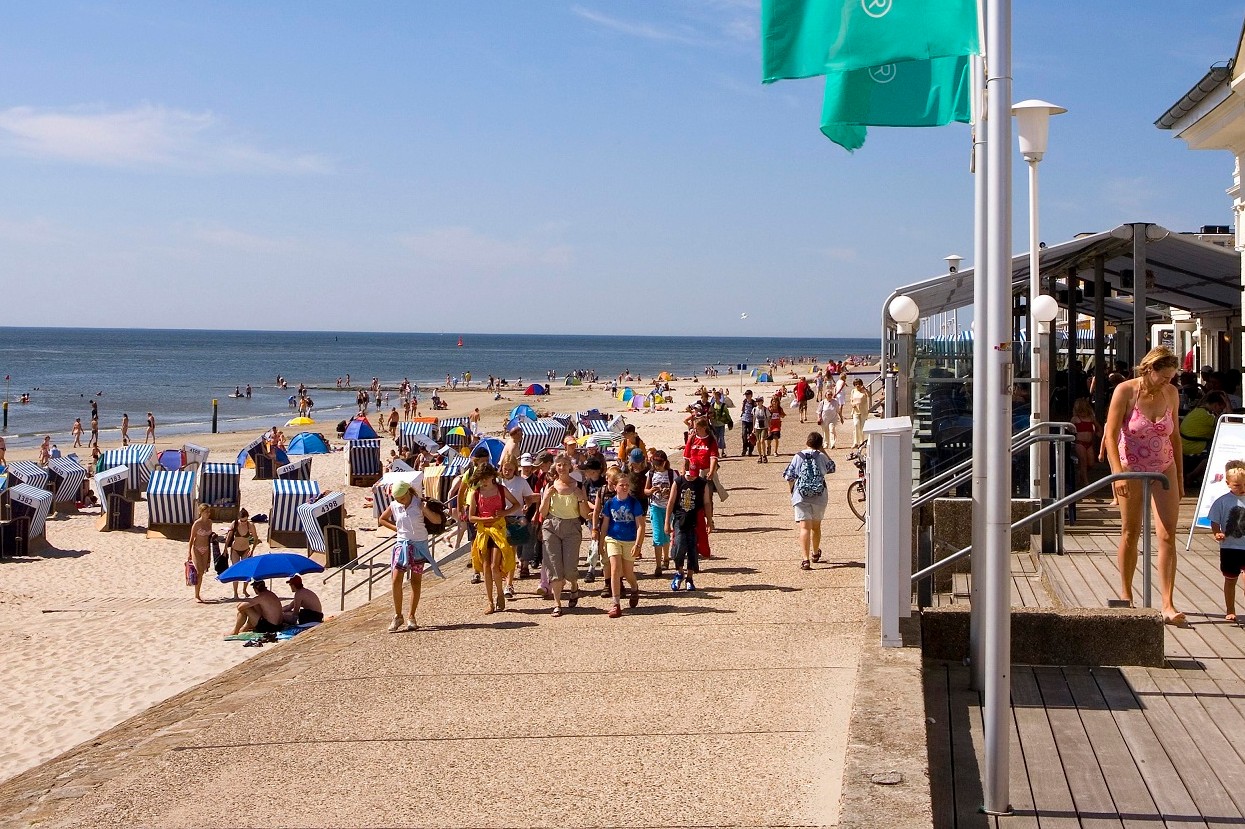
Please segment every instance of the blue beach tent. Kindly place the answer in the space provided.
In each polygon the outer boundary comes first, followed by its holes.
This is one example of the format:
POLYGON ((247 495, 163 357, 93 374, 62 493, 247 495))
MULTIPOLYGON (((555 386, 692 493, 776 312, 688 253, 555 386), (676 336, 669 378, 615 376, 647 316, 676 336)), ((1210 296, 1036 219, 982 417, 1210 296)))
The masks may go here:
POLYGON ((512 420, 517 417, 525 417, 533 421, 538 419, 537 413, 531 406, 524 404, 520 404, 512 409, 508 418, 512 420))
POLYGON ((292 455, 302 455, 325 454, 330 452, 330 448, 322 435, 308 432, 303 432, 294 436, 288 444, 288 453, 292 455))
POLYGON ((498 466, 505 445, 503 441, 499 439, 490 437, 485 437, 480 440, 473 449, 482 447, 488 450, 490 459, 490 464, 494 466, 498 466))
POLYGON ((355 417, 348 425, 342 438, 348 441, 364 439, 372 439, 380 437, 366 418, 361 418, 355 417))

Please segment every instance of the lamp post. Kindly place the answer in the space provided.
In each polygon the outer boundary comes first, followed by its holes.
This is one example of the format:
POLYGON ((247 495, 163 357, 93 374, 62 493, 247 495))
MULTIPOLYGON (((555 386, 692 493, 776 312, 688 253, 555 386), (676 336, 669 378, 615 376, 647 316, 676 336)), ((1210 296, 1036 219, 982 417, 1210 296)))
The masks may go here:
POLYGON ((920 318, 920 308, 910 296, 901 295, 893 298, 887 306, 888 314, 896 322, 897 340, 897 357, 898 368, 895 393, 896 404, 892 416, 911 415, 911 380, 913 372, 913 343, 916 325, 920 318))
MULTIPOLYGON (((1010 111, 1016 117, 1020 151, 1029 168, 1029 225, 1030 283, 1028 299, 1029 338, 1032 351, 1031 362, 1031 425, 1048 419, 1049 378, 1047 363, 1039 354, 1039 323, 1035 311, 1035 304, 1041 295, 1038 220, 1038 166, 1047 148, 1050 117, 1068 111, 1064 108, 1041 100, 1031 99, 1014 104, 1010 111)), ((1040 500, 1049 496, 1049 475, 1047 446, 1036 442, 1030 449, 1030 498, 1040 500)))

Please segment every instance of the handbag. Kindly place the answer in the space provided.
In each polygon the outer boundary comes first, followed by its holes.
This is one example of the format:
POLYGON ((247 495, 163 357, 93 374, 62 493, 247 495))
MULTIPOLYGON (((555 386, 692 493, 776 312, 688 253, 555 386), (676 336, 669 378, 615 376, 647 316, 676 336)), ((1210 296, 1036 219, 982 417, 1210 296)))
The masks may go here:
POLYGON ((198 581, 198 573, 193 563, 189 559, 185 563, 185 580, 187 586, 195 586, 198 581))

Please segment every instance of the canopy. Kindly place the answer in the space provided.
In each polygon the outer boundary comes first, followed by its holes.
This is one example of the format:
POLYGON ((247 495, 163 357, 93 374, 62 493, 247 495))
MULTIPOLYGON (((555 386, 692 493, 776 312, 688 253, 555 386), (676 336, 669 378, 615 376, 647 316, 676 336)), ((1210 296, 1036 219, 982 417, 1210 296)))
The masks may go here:
POLYGON ((286 578, 295 575, 324 572, 324 567, 306 556, 289 553, 268 553, 253 555, 234 564, 221 573, 218 578, 221 582, 250 581, 261 579, 286 578))
POLYGON ((378 438, 379 436, 366 417, 356 417, 350 421, 342 438, 348 441, 364 439, 371 439, 378 438))
POLYGON ((570 376, 565 379, 564 385, 569 386, 577 386, 583 384, 580 378, 576 376, 570 376))
POLYGON ((671 381, 677 379, 668 371, 664 371, 659 374, 657 379, 660 381, 671 381))
POLYGON ((526 417, 527 419, 534 420, 538 419, 538 415, 532 407, 526 404, 520 404, 512 409, 509 414, 508 419, 513 419, 517 417, 526 417))
POLYGON ((523 393, 526 395, 543 395, 547 393, 546 387, 539 384, 530 384, 523 393))
MULTIPOLYGON (((490 462, 493 466, 497 466, 500 460, 505 445, 504 442, 496 438, 486 437, 480 440, 474 448, 483 447, 489 451, 490 462)), ((527 423, 532 421, 523 421, 527 423)))
POLYGON ((171 449, 161 451, 158 456, 157 463, 163 470, 170 471, 176 471, 181 469, 184 464, 184 453, 180 450, 171 449))
POLYGON ((288 445, 288 454, 295 455, 327 454, 331 451, 327 441, 320 433, 303 432, 293 436, 288 445))

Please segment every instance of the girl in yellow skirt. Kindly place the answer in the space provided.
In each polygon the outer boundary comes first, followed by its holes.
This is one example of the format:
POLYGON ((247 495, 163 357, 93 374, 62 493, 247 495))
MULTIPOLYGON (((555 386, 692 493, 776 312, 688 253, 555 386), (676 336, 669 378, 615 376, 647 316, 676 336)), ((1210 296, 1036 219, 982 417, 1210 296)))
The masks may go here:
POLYGON ((482 573, 488 602, 486 614, 505 609, 504 576, 515 569, 516 561, 515 551, 507 539, 506 516, 520 509, 520 505, 514 495, 497 483, 497 472, 494 467, 486 465, 476 470, 473 480, 473 488, 468 497, 468 519, 477 529, 471 552, 474 569, 482 573))

